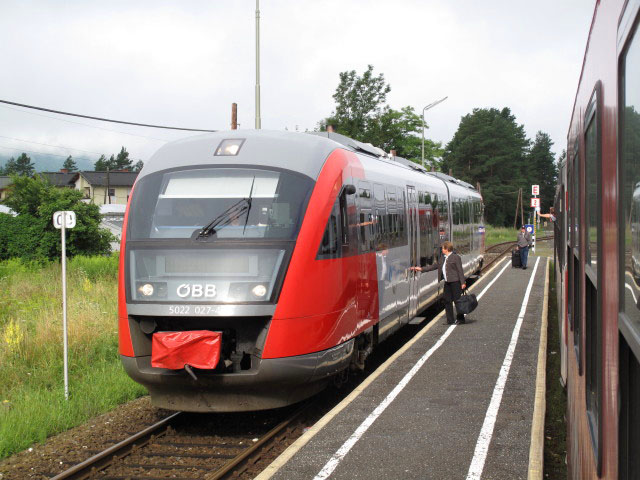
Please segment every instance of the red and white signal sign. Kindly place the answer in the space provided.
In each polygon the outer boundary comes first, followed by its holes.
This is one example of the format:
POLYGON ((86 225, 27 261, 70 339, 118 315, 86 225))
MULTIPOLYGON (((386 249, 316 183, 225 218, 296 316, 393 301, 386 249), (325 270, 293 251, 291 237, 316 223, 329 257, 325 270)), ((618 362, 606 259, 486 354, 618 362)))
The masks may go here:
POLYGON ((539 195, 539 185, 532 185, 532 195, 537 196, 539 195))
POLYGON ((538 198, 531 198, 531 208, 539 208, 540 206, 540 199, 538 198))

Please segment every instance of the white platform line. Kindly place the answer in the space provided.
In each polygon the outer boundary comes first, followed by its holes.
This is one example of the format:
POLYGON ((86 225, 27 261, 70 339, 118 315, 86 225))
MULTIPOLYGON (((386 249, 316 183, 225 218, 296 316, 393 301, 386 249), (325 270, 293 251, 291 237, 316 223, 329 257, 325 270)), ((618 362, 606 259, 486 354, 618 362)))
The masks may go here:
MULTIPOLYGON (((338 450, 324 466, 320 472, 314 478, 314 480, 323 480, 328 478, 351 449, 359 440, 362 436, 398 395, 406 386, 432 354, 440 347, 453 331, 457 325, 451 325, 440 338, 418 361, 389 394, 361 424, 349 438, 338 450)), ((495 282, 499 278, 509 265, 508 262, 489 284, 476 296, 479 300, 484 294, 495 282)))
POLYGON ((512 337, 499 374, 491 399, 480 434, 477 441, 473 458, 466 479, 469 480, 479 480, 481 477, 492 437, 506 382, 518 340, 520 330, 525 314, 536 273, 541 257, 538 257, 531 275, 522 304, 513 332, 512 337))
POLYGON ((625 288, 627 288, 631 293, 635 304, 636 303, 637 305, 637 299, 635 294, 632 288, 629 284, 625 282, 625 288))

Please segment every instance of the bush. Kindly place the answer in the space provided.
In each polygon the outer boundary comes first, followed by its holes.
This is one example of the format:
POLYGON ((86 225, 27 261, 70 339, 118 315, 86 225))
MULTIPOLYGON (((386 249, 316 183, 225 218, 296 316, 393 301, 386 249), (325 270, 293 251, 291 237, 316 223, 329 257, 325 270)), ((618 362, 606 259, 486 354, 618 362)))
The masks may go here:
POLYGON ((91 281, 94 282, 100 279, 104 279, 117 281, 119 262, 119 256, 117 253, 110 256, 95 256, 91 257, 79 255, 71 259, 69 263, 69 269, 71 273, 80 272, 91 281))
POLYGON ((76 226, 67 233, 67 254, 71 257, 77 255, 102 255, 110 252, 110 243, 115 237, 107 230, 99 227, 101 219, 98 205, 83 203, 81 191, 57 188, 39 178, 14 177, 11 193, 5 204, 19 214, 15 217, 0 213, 0 260, 17 257, 32 259, 52 259, 59 258, 61 254, 60 232, 52 224, 53 212, 63 210, 71 210, 76 213, 77 221, 76 226))

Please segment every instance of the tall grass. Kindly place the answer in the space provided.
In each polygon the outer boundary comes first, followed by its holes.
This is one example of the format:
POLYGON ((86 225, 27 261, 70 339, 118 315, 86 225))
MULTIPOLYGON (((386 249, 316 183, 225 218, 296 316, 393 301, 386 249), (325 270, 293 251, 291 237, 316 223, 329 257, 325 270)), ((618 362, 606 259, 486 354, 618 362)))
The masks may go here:
POLYGON ((488 247, 495 244, 510 241, 515 241, 517 237, 519 230, 508 227, 498 227, 487 225, 485 228, 485 246, 488 247))
POLYGON ((120 364, 117 345, 117 257, 78 257, 69 261, 67 279, 67 299, 68 311, 70 400, 64 400, 63 374, 61 271, 59 264, 26 263, 19 260, 0 261, 0 386, 0 458, 24 449, 34 442, 42 442, 46 437, 76 425, 123 402, 141 395, 145 391, 128 378, 120 364))
MULTIPOLYGON (((495 244, 511 241, 516 241, 519 229, 514 229, 510 227, 499 227, 487 225, 485 229, 485 246, 488 247, 495 244)), ((537 238, 549 235, 553 235, 553 228, 551 224, 547 224, 546 226, 538 225, 537 238)))

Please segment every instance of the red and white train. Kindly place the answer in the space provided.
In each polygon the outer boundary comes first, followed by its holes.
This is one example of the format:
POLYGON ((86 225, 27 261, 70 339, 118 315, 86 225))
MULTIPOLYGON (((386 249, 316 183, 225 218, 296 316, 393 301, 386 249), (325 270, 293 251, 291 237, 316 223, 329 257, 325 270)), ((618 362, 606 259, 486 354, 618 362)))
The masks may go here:
POLYGON ((482 267, 484 244, 483 206, 480 194, 472 186, 401 159, 387 156, 380 150, 334 133, 312 134, 258 131, 232 131, 200 136, 165 145, 148 161, 137 179, 127 210, 122 241, 119 286, 119 349, 127 374, 147 388, 155 405, 170 409, 192 411, 236 411, 274 408, 297 402, 323 389, 331 378, 353 365, 362 367, 366 357, 376 345, 437 299, 443 288, 435 272, 416 274, 409 267, 436 262, 441 241, 452 239, 468 276, 482 267))
POLYGON ((598 0, 596 4, 568 135, 567 158, 561 168, 556 200, 556 276, 561 336, 562 374, 568 393, 568 430, 567 453, 570 479, 640 479, 640 294, 640 94, 640 0, 598 0))

